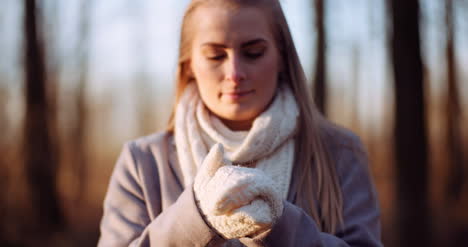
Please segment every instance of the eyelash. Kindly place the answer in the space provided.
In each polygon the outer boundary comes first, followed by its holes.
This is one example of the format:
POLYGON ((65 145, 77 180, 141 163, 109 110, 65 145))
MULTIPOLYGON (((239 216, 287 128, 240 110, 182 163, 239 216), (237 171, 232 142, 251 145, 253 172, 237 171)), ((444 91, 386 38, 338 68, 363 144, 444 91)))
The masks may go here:
POLYGON ((218 61, 224 58, 226 56, 224 55, 218 55, 220 56, 208 57, 209 61, 210 60, 218 61))
MULTIPOLYGON (((264 53, 264 51, 260 51, 262 52, 252 53, 245 52, 244 54, 247 58, 252 60, 262 57, 264 53)), ((218 61, 223 59, 226 55, 221 55, 212 57, 208 57, 209 60, 218 61)))
POLYGON ((247 53, 246 51, 245 56, 248 57, 250 59, 256 59, 261 57, 262 55, 263 57, 264 51, 260 51, 262 52, 251 53, 247 53))

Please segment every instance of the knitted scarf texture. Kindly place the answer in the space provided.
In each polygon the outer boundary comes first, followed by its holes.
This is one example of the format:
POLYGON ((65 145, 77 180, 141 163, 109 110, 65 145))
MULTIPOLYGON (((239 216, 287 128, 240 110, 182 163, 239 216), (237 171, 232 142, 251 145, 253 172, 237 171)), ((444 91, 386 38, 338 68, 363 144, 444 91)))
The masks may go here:
POLYGON ((236 165, 252 167, 261 170, 272 178, 285 200, 286 199, 289 187, 294 159, 294 135, 296 131, 299 112, 297 104, 290 88, 284 84, 279 85, 273 100, 266 110, 256 117, 249 131, 233 131, 223 124, 221 120, 209 111, 202 101, 195 83, 190 83, 185 89, 177 106, 175 117, 175 142, 177 150, 177 155, 182 173, 182 181, 186 188, 191 185, 196 175, 197 171, 211 147, 216 143, 220 143, 224 146, 226 158, 236 165))

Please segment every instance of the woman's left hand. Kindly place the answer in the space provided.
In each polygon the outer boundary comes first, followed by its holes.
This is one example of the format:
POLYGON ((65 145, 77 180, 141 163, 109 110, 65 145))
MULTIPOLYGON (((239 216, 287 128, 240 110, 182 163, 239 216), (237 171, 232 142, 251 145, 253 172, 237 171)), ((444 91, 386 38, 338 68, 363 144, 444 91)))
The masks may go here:
POLYGON ((235 166, 224 166, 219 169, 220 176, 224 176, 221 174, 228 174, 229 180, 226 180, 224 186, 219 188, 218 197, 214 199, 213 212, 216 215, 228 214, 241 207, 248 205, 256 199, 261 199, 267 202, 272 208, 272 212, 274 216, 280 216, 282 209, 282 200, 279 192, 273 180, 266 174, 258 169, 235 166))
POLYGON ((281 196, 273 180, 265 173, 258 169, 230 165, 230 161, 225 160, 222 147, 216 146, 210 151, 205 160, 196 177, 194 187, 195 193, 202 211, 212 226, 227 239, 251 236, 264 231, 271 227, 276 220, 281 216, 283 209, 283 204, 281 196))

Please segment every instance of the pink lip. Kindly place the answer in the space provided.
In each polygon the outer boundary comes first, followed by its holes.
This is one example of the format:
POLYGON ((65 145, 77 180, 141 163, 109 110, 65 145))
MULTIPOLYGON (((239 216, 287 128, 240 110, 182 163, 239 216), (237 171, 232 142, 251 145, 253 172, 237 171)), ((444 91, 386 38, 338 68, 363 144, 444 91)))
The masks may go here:
POLYGON ((222 93, 222 96, 229 98, 227 99, 235 100, 239 99, 248 95, 254 92, 254 90, 250 90, 248 91, 244 91, 232 92, 228 92, 222 93))

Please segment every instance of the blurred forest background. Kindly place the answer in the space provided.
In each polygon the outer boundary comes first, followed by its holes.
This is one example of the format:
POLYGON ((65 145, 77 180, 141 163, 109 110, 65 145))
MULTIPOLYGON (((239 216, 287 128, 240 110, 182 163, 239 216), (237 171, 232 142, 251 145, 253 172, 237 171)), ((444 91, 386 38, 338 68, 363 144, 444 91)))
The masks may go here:
MULTIPOLYGON (((187 1, 141 0, 2 0, 0 14, 0 246, 95 246, 98 238, 103 199, 114 164, 125 141, 163 129, 171 110, 180 22, 187 1)), ((468 0, 282 0, 283 4, 302 62, 310 81, 310 87, 321 110, 332 120, 355 131, 363 140, 368 148, 373 176, 378 190, 382 211, 383 239, 385 246, 462 246, 468 243, 468 59, 468 0)))

